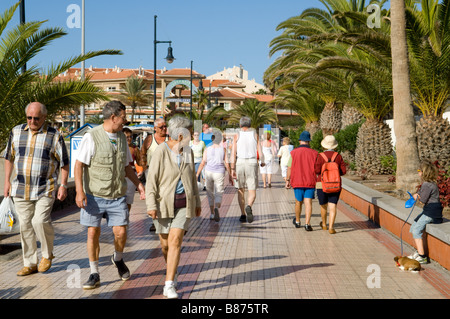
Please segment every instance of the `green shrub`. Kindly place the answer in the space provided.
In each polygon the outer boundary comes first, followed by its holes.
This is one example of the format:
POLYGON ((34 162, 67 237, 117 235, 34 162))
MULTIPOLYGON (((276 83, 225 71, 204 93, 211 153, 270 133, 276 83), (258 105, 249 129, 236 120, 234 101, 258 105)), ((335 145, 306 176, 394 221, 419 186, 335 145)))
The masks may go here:
POLYGON ((337 147, 336 151, 340 153, 347 151, 355 155, 357 136, 359 129, 362 124, 362 120, 361 122, 355 123, 346 127, 335 134, 334 135, 338 143, 338 147, 337 147))
POLYGON ((388 169, 390 174, 394 174, 395 176, 397 165, 396 158, 392 155, 387 155, 385 156, 380 156, 380 162, 382 167, 388 169))
POLYGON ((323 151, 323 147, 321 146, 321 142, 323 139, 323 135, 322 130, 318 130, 311 138, 310 147, 313 149, 319 151, 317 152, 321 152, 323 151))

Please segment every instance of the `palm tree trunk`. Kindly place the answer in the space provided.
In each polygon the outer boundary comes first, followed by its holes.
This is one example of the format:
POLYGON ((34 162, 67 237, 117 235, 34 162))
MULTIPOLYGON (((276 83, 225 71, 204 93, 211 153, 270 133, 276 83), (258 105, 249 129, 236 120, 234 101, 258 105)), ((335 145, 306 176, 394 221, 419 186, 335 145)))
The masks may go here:
POLYGON ((131 119, 131 124, 135 123, 134 122, 135 113, 135 109, 137 105, 135 102, 132 102, 131 106, 132 110, 131 119))
POLYGON ((418 152, 416 132, 416 125, 413 110, 411 104, 410 86, 406 32, 405 4, 403 0, 391 0, 391 48, 392 64, 394 124, 394 130, 396 138, 397 167, 396 176, 396 186, 397 190, 404 192, 408 190, 413 191, 418 182, 418 177, 417 170, 420 164, 418 152))

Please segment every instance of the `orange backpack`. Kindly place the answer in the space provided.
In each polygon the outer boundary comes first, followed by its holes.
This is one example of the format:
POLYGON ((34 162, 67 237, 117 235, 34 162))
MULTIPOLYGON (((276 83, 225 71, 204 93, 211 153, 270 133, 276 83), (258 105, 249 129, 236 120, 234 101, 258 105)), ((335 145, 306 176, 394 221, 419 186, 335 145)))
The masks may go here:
POLYGON ((338 154, 339 153, 335 152, 332 157, 330 161, 324 153, 319 154, 324 158, 325 162, 322 166, 321 173, 322 189, 324 193, 335 193, 340 192, 342 187, 341 184, 341 179, 340 174, 339 167, 335 160, 338 154))

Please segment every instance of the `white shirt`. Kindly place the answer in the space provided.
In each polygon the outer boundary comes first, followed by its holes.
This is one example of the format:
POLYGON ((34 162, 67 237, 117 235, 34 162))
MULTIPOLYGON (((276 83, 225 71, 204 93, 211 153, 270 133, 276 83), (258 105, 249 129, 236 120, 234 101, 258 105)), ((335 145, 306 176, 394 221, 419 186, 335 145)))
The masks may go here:
POLYGON ((252 130, 244 131, 240 130, 237 141, 237 151, 236 149, 238 159, 248 159, 252 158, 256 159, 257 155, 257 141, 255 137, 255 132, 252 130))
POLYGON ((281 157, 280 165, 285 166, 287 166, 289 161, 290 155, 290 153, 293 149, 293 145, 289 144, 290 145, 283 145, 280 149, 278 153, 279 157, 280 155, 281 157))
MULTIPOLYGON (((90 165, 90 161, 95 154, 95 144, 91 135, 88 131, 83 137, 81 141, 76 160, 81 162, 86 165, 90 165)), ((117 133, 110 133, 105 131, 114 147, 117 148, 117 145, 112 142, 117 140, 117 133)), ((134 162, 128 146, 127 149, 127 163, 134 162)))

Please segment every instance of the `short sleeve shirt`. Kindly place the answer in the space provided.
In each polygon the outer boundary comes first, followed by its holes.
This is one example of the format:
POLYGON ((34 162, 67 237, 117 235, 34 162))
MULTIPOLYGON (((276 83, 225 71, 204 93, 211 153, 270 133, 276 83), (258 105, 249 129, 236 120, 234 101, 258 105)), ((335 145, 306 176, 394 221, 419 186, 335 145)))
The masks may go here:
POLYGON ((11 196, 22 198, 26 200, 37 200, 42 197, 53 197, 56 195, 59 172, 60 168, 69 164, 69 155, 62 135, 56 129, 44 124, 38 132, 32 132, 26 124, 22 124, 13 128, 10 134, 6 150, 5 159, 14 163, 16 174, 11 184, 11 196))

